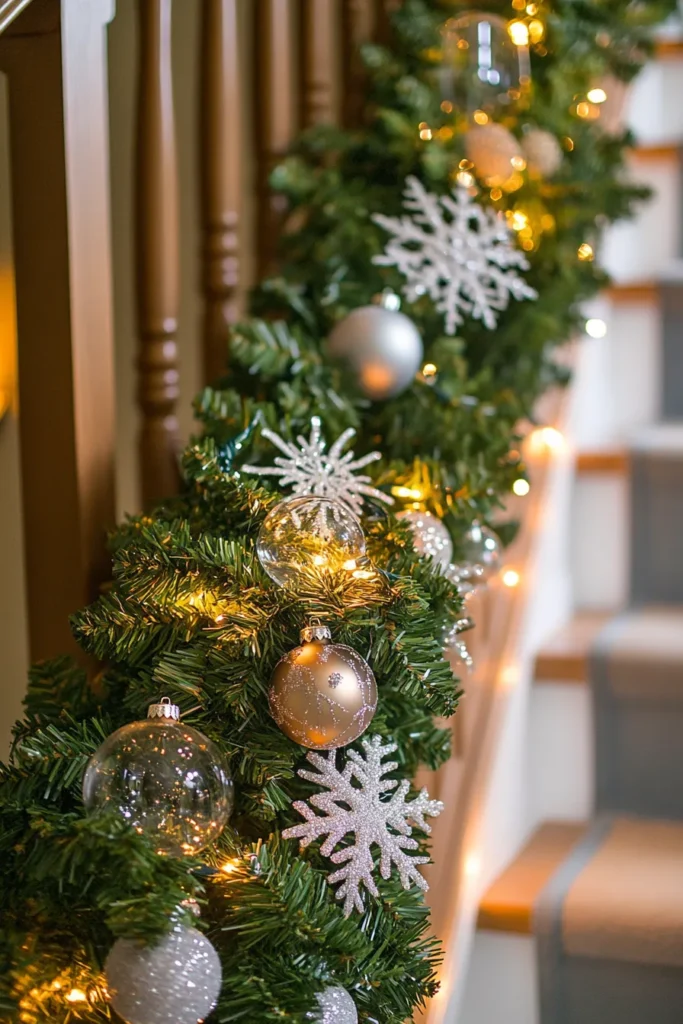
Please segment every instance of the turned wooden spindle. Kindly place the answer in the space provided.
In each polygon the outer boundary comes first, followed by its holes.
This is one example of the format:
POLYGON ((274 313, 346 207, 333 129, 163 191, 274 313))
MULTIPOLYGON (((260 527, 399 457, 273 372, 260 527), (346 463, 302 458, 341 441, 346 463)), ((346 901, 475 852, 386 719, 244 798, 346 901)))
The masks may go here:
POLYGON ((139 342, 139 404, 142 414, 140 449, 142 496, 145 507, 177 491, 179 479, 178 468, 179 433, 176 412, 179 390, 177 342, 179 295, 179 224, 175 129, 172 83, 171 42, 172 0, 139 0, 140 58, 138 101, 136 171, 136 222, 137 300, 139 342))
POLYGON ((376 30, 377 12, 376 5, 365 0, 343 0, 342 13, 342 113, 343 121, 346 126, 356 126, 361 122, 365 96, 364 86, 366 79, 360 55, 360 48, 362 44, 372 39, 376 30))
POLYGON ((226 372, 230 326, 239 318, 240 308, 239 212, 241 205, 241 101, 237 12, 237 0, 203 0, 202 11, 201 54, 200 125, 202 236, 202 282, 204 297, 203 345, 204 379, 208 384, 226 372))
POLYGON ((302 72, 301 95, 301 117, 304 128, 335 121, 336 116, 333 85, 336 65, 336 6, 333 0, 302 0, 301 66, 302 72))
POLYGON ((286 206, 285 200, 271 191, 269 181, 272 169, 286 152, 297 130, 295 95, 295 58, 292 35, 292 0, 258 0, 255 36, 255 81, 254 94, 256 129, 255 136, 257 163, 256 168, 258 202, 256 207, 257 271, 259 277, 264 277, 274 269, 276 244, 286 206))

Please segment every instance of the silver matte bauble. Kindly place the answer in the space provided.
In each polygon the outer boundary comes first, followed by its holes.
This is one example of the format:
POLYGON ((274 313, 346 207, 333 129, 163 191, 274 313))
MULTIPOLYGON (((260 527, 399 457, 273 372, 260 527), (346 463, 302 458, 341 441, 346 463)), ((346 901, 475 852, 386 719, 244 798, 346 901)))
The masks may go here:
POLYGON ((190 927, 178 926, 155 946, 149 947, 124 939, 118 939, 110 951, 105 964, 105 975, 113 1009, 128 1024, 200 1024, 216 1006, 221 989, 222 973, 219 957, 211 942, 198 930, 190 927))
POLYGON ((428 512, 413 510, 406 510, 398 513, 397 518, 410 524, 413 534, 414 549, 422 556, 431 558, 442 571, 447 569, 451 561, 453 550, 452 541, 448 530, 440 519, 428 512))
POLYGON ((200 732, 178 721, 178 707, 169 702, 150 705, 148 720, 132 722, 109 736, 93 755, 86 768, 83 781, 83 800, 89 813, 116 812, 138 832, 151 836, 158 852, 178 856, 199 852, 219 836, 228 820, 234 802, 234 789, 226 761, 217 746, 200 732))
POLYGON ((415 324, 404 313, 379 305, 371 305, 358 308, 350 313, 335 326, 328 339, 328 351, 330 355, 348 363, 357 374, 359 384, 364 393, 373 400, 382 400, 398 395, 411 384, 421 366, 423 357, 423 343, 415 324))
POLYGON ((486 583, 498 570, 500 563, 502 548, 501 541, 495 532, 486 526, 474 521, 462 540, 463 561, 482 583, 486 583))
POLYGON ((341 986, 331 986, 316 996, 321 1008, 321 1012, 312 1018, 318 1024, 357 1024, 358 1016, 355 1004, 349 993, 341 986))
POLYGON ((560 168, 563 158, 563 153, 559 142, 553 134, 543 129, 531 129, 524 135, 522 146, 528 169, 531 174, 539 177, 546 178, 552 177, 560 168))

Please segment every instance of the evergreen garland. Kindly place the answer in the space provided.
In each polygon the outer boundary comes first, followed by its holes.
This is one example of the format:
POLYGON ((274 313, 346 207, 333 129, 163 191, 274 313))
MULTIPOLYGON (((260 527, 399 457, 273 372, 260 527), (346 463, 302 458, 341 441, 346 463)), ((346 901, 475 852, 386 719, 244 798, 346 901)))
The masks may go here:
MULTIPOLYGON (((535 238, 528 281, 540 292, 537 303, 511 304, 492 333, 469 321, 456 339, 446 337, 428 299, 404 307, 424 336, 427 358, 439 368, 435 384, 418 381, 399 397, 379 404, 367 402, 346 370, 327 361, 321 341, 339 318, 387 286, 400 289, 398 274, 370 262, 385 243, 372 213, 398 214, 405 175, 416 174, 432 191, 445 192, 464 153, 464 124, 442 110, 434 73, 440 56, 440 25, 459 5, 435 0, 406 0, 393 16, 391 43, 363 47, 368 89, 364 122, 350 131, 325 126, 305 133, 273 176, 273 186, 286 196, 293 220, 283 239, 280 275, 263 282, 253 295, 253 317, 232 332, 229 377, 196 400, 205 433, 184 453, 184 493, 153 511, 125 522, 112 537, 113 581, 97 602, 74 617, 73 628, 81 647, 103 666, 93 680, 67 658, 36 666, 29 680, 25 719, 17 723, 12 758, 0 770, 0 1020, 32 1024, 111 1021, 101 969, 115 936, 151 941, 168 929, 171 918, 194 924, 182 901, 193 896, 203 905, 201 922, 222 957, 225 984, 211 1022, 306 1022, 323 987, 341 984, 351 992, 363 1022, 402 1024, 434 993, 440 954, 421 893, 389 879, 363 914, 345 919, 325 879, 329 866, 313 846, 303 853, 279 834, 298 820, 290 804, 312 792, 296 773, 305 752, 282 735, 268 713, 267 686, 276 660, 298 644, 299 627, 314 614, 371 663, 381 696, 371 731, 398 742, 396 778, 411 777, 420 765, 437 768, 450 756, 449 732, 435 720, 454 713, 460 688, 443 653, 441 636, 462 610, 458 590, 415 553, 408 527, 379 512, 363 521, 375 573, 365 580, 310 572, 294 595, 271 584, 256 558, 255 539, 263 519, 281 495, 234 471, 248 452, 250 462, 271 457, 258 427, 267 424, 289 438, 308 431, 312 415, 320 415, 329 441, 350 425, 358 429, 358 453, 382 447, 375 482, 388 489, 419 471, 428 475, 431 510, 448 515, 454 535, 475 517, 489 519, 524 468, 511 454, 519 420, 530 417, 537 395, 566 375, 551 353, 578 326, 578 303, 605 283, 596 264, 576 258, 582 242, 596 243, 601 225, 628 213, 645 191, 623 184, 621 172, 627 137, 605 137, 598 124, 576 118, 576 100, 607 73, 629 79, 645 58, 649 28, 675 4, 560 0, 538 4, 547 35, 532 51, 533 98, 507 124, 518 136, 529 123, 573 143, 552 183, 527 178, 519 191, 494 200, 484 191, 479 199, 500 209, 541 208, 552 225, 535 238), (113 730, 140 716, 162 693, 181 706, 185 719, 218 743, 230 761, 238 802, 229 827, 206 855, 181 861, 156 855, 152 841, 115 818, 85 818, 80 792, 82 773, 90 756, 113 730), (430 125, 432 139, 420 139, 420 122, 430 125)), ((509 4, 490 0, 484 8, 510 16, 509 4)))

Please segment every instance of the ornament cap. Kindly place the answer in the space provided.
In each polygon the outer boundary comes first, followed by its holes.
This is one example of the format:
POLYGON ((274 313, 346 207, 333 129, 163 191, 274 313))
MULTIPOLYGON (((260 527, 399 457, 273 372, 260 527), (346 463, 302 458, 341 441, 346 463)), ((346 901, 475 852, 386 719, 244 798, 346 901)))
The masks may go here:
POLYGON ((331 641, 332 637, 332 632, 329 626, 318 624, 313 624, 302 628, 300 632, 300 643, 308 643, 316 641, 321 642, 331 641))
POLYGON ((157 703, 151 704, 148 708, 147 718, 152 719, 160 718, 164 719, 170 719, 174 721, 179 721, 180 717, 180 710, 179 706, 172 703, 169 697, 164 697, 157 703))
POLYGON ((384 309, 394 312, 399 312, 401 305, 401 300, 398 294, 388 287, 381 292, 372 297, 372 303, 384 309))

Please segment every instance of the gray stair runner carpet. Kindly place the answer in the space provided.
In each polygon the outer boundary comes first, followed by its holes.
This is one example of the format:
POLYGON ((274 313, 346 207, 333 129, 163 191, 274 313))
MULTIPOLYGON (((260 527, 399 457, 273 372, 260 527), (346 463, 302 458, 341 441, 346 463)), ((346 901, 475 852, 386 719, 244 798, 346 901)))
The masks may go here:
MULTIPOLYGON (((683 422, 659 424, 642 432, 631 452, 631 608, 608 624, 596 641, 590 661, 590 682, 593 700, 596 773, 596 819, 540 895, 534 917, 539 975, 541 1024, 683 1024, 683 422)), ((683 416, 683 297, 671 294, 665 298, 676 314, 679 332, 665 334, 665 364, 672 364, 664 395, 668 414, 683 416)))

